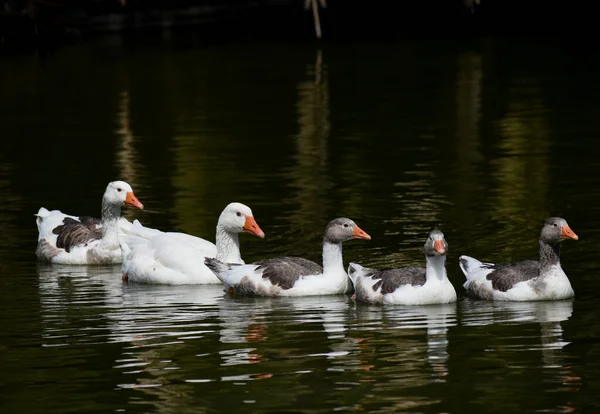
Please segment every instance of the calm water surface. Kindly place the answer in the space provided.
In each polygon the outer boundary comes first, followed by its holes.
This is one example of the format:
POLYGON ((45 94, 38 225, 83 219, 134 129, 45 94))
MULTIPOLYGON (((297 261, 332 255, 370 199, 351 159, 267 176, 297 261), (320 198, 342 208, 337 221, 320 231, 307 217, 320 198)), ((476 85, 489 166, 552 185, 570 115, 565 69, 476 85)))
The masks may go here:
POLYGON ((498 412, 598 412, 600 381, 600 268, 597 253, 600 234, 598 65, 594 57, 551 40, 409 41, 325 44, 321 48, 289 42, 208 42, 177 39, 125 45, 110 40, 62 49, 43 61, 34 56, 0 57, 0 322, 0 411, 4 413, 157 412, 380 412, 403 411, 431 413, 498 412), (345 243, 344 260, 380 268, 423 263, 422 245, 429 230, 438 225, 449 243, 448 273, 459 294, 458 303, 444 306, 388 307, 357 305, 348 297, 250 299, 225 297, 219 286, 148 286, 122 283, 120 267, 47 266, 35 262, 36 229, 33 214, 42 206, 78 215, 98 215, 101 196, 108 181, 120 178, 130 182, 146 210, 124 212, 151 227, 186 232, 213 240, 217 216, 229 201, 248 203, 267 238, 240 237, 246 262, 287 253, 319 260, 323 227, 332 217, 351 216, 373 239, 345 243), (576 293, 575 300, 543 303, 487 303, 465 299, 457 257, 466 253, 490 262, 535 258, 541 224, 551 215, 564 216, 581 240, 564 243, 562 262, 576 293))

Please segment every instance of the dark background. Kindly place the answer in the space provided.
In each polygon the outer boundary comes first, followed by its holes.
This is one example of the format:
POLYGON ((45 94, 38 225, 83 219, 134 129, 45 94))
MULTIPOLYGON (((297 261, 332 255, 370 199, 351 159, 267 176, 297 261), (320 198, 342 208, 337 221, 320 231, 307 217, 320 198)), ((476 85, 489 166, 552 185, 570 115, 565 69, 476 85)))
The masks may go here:
MULTIPOLYGON (((190 30, 221 38, 260 36, 261 37, 315 39, 312 11, 304 9, 304 0, 262 0, 256 1, 228 0, 122 0, 99 0, 77 1, 2 0, 0 4, 0 50, 48 49, 64 42, 77 42, 104 33, 117 33, 138 35, 142 32, 162 32, 166 27, 190 30)), ((492 35, 513 36, 520 35, 572 37, 571 47, 577 47, 594 39, 587 37, 595 32, 595 7, 593 2, 583 3, 550 2, 542 1, 483 0, 478 4, 471 0, 389 1, 328 0, 326 8, 319 11, 324 40, 350 38, 394 37, 398 36, 447 38, 458 36, 476 37, 492 35)))

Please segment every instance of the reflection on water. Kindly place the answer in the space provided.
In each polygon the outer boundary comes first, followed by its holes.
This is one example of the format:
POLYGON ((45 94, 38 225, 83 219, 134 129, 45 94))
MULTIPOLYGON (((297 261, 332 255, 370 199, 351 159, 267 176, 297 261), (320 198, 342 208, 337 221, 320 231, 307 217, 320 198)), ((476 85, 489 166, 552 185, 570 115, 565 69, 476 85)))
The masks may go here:
MULTIPOLYGON (((527 361, 517 362, 515 355, 521 352, 540 352, 542 359, 539 363, 547 381, 561 387, 577 387, 578 380, 562 350, 568 342, 564 340, 561 324, 572 316, 572 301, 525 303, 493 303, 465 300, 459 303, 460 321, 456 305, 387 308, 375 306, 351 305, 347 297, 272 298, 260 299, 226 297, 219 286, 191 287, 146 286, 122 284, 118 267, 78 267, 40 266, 38 270, 40 294, 43 348, 97 346, 106 343, 120 344, 109 366, 122 374, 115 387, 144 395, 144 406, 150 405, 156 409, 175 412, 189 406, 179 398, 183 395, 193 398, 204 387, 218 400, 227 387, 212 385, 218 383, 247 388, 242 399, 264 407, 285 407, 285 403, 272 398, 267 390, 250 385, 259 380, 276 381, 309 398, 302 384, 323 375, 331 379, 343 375, 337 387, 321 390, 325 404, 369 410, 374 407, 389 409, 437 406, 442 401, 437 397, 409 394, 415 388, 447 383, 453 387, 456 374, 448 362, 454 358, 461 360, 465 351, 449 347, 450 337, 460 337, 459 331, 481 326, 506 325, 527 326, 517 336, 496 334, 483 340, 470 336, 469 342, 483 344, 496 337, 490 362, 496 359, 496 351, 519 367, 527 361), (339 389, 356 391, 340 400, 339 389), (541 327, 537 332, 529 330, 532 323, 541 327), (375 401, 369 395, 379 395, 375 401)), ((127 405, 140 403, 132 395, 127 405)))
POLYGON ((482 54, 470 52, 461 54, 457 57, 458 69, 458 78, 456 83, 457 91, 456 110, 457 108, 457 135, 460 161, 461 168, 469 168, 473 162, 481 161, 483 157, 479 150, 480 140, 480 131, 479 124, 481 120, 481 94, 483 71, 482 54))
MULTIPOLYGON (((563 330, 560 323, 567 320, 571 317, 573 310, 573 300, 561 301, 512 303, 508 302, 489 303, 465 300, 462 307, 463 315, 461 323, 465 326, 483 326, 491 324, 512 324, 539 323, 541 330, 541 340, 539 346, 545 361, 551 361, 556 352, 569 343, 562 339, 563 330)), ((552 362, 547 362, 543 366, 553 366, 552 362)))
MULTIPOLYGON (((3 159, 2 155, 0 155, 0 191, 3 195, 4 201, 0 206, 0 224, 7 234, 13 234, 17 233, 17 229, 14 228, 15 206, 19 204, 19 196, 11 191, 11 187, 10 183, 11 177, 11 167, 10 163, 3 159)), ((4 257, 3 253, 15 242, 5 238, 0 238, 0 259, 4 257)))
MULTIPOLYGON (((547 199, 549 184, 548 164, 549 160, 549 137, 548 118, 549 112, 541 98, 541 87, 535 78, 515 79, 508 91, 506 115, 497 123, 501 141, 497 144, 500 156, 492 161, 493 176, 497 183, 494 193, 491 215, 496 222, 501 223, 501 231, 507 234, 519 234, 520 228, 513 218, 517 214, 524 216, 528 222, 543 224, 544 219, 550 216, 547 199)), ((513 250, 509 244, 503 247, 503 253, 510 254, 513 250)))
POLYGON ((596 215, 598 176, 589 172, 597 162, 594 137, 600 133, 589 91, 596 82, 596 70, 583 71, 569 53, 536 49, 535 59, 518 44, 492 40, 475 44, 450 41, 310 46, 270 43, 179 48, 153 44, 128 51, 115 48, 68 48, 39 66, 27 59, 3 61, 0 70, 11 83, 0 90, 0 142, 1 240, 0 341, 3 396, 1 412, 188 412, 376 411, 460 412, 562 412, 596 406, 598 383, 595 304, 599 268, 593 255, 596 215), (241 237, 246 262, 277 255, 299 255, 319 260, 323 224, 340 215, 352 217, 374 237, 369 244, 347 243, 343 259, 382 268, 423 263, 422 244, 431 227, 440 226, 450 245, 447 270, 460 295, 464 278, 455 262, 461 253, 492 261, 536 257, 539 228, 548 214, 565 214, 582 239, 569 247, 563 261, 576 291, 575 302, 507 304, 465 300, 447 306, 383 308, 357 305, 348 298, 226 298, 219 286, 146 286, 122 284, 119 267, 38 266, 33 262, 36 236, 32 214, 42 205, 77 214, 98 214, 99 193, 115 175, 130 182, 148 209, 125 213, 154 228, 189 232, 212 240, 218 213, 233 199, 251 206, 267 238, 241 237))
MULTIPOLYGON (((285 218, 293 225, 301 227, 309 223, 316 233, 322 232, 322 226, 330 220, 328 194, 332 186, 328 170, 328 141, 330 129, 330 116, 327 66, 323 61, 323 51, 319 48, 316 52, 315 62, 306 65, 305 74, 306 79, 298 83, 297 90, 298 97, 296 105, 299 132, 295 138, 295 152, 291 159, 295 162, 290 166, 288 174, 290 185, 293 189, 290 199, 285 202, 292 204, 292 209, 285 218)), ((316 240, 312 231, 301 234, 298 242, 303 243, 316 240)))
POLYGON ((569 378, 572 374, 565 364, 569 365, 570 361, 566 363, 564 354, 560 352, 563 347, 570 344, 563 339, 563 329, 560 323, 567 320, 571 317, 573 310, 573 300, 548 302, 514 303, 486 303, 481 306, 473 301, 464 301, 462 323, 466 326, 474 325, 481 326, 489 324, 515 324, 540 323, 540 340, 539 345, 523 344, 523 349, 528 351, 538 349, 542 352, 542 368, 553 370, 559 369, 562 377, 561 383, 572 382, 569 378))
POLYGON ((519 302, 498 302, 478 301, 465 299, 461 307, 463 311, 462 323, 467 326, 472 325, 485 325, 495 323, 516 323, 537 322, 541 323, 550 322, 560 322, 565 321, 571 317, 573 310, 573 300, 559 301, 519 302))
MULTIPOLYGON (((413 380, 397 378, 398 364, 402 364, 402 371, 418 378, 423 385, 435 377, 442 378, 447 375, 447 329, 456 325, 456 308, 452 306, 417 307, 408 309, 387 310, 382 308, 356 307, 356 320, 346 297, 319 297, 280 299, 233 299, 225 297, 220 287, 156 287, 125 285, 120 281, 118 268, 102 268, 39 266, 43 340, 45 347, 77 347, 83 344, 117 343, 121 345, 111 365, 113 369, 122 373, 123 377, 116 386, 124 390, 133 390, 158 399, 152 405, 171 410, 180 406, 172 395, 193 395, 196 386, 217 382, 230 382, 238 386, 249 385, 248 381, 275 379, 288 382, 290 377, 304 376, 313 377, 327 373, 353 373, 357 384, 347 383, 345 387, 355 388, 366 384, 374 393, 387 390, 386 383, 391 380, 399 386, 414 386, 413 380), (378 335, 391 335, 399 345, 382 350, 378 335)), ((269 400, 260 400, 264 404, 270 404, 269 400)), ((357 399, 354 404, 364 404, 357 399)))
MULTIPOLYGON (((444 377, 447 373, 446 362, 448 358, 447 347, 448 343, 447 336, 448 328, 456 325, 456 307, 453 303, 449 305, 387 308, 383 307, 369 307, 357 306, 358 323, 366 330, 374 330, 378 331, 387 330, 406 329, 420 331, 424 328, 426 329, 426 358, 434 375, 444 377)), ((399 359, 406 360, 406 356, 399 355, 399 359)))
MULTIPOLYGON (((478 172, 479 164, 485 160, 481 150, 481 139, 480 132, 482 97, 483 63, 483 58, 480 53, 468 52, 457 56, 458 69, 456 86, 457 90, 456 97, 456 114, 457 126, 456 139, 457 143, 455 154, 457 158, 458 177, 461 182, 467 182, 471 185, 460 186, 455 201, 461 210, 471 207, 470 201, 473 196, 482 196, 472 190, 482 188, 482 178, 478 172)), ((467 216, 465 225, 471 225, 472 220, 467 216)))
POLYGON ((124 181, 128 182, 135 190, 136 187, 136 173, 135 168, 137 164, 134 149, 134 136, 130 122, 130 98, 129 91, 125 90, 120 93, 119 108, 117 116, 118 128, 115 133, 120 137, 119 146, 117 150, 117 169, 121 172, 124 181))
MULTIPOLYGON (((516 376, 516 371, 524 370, 530 360, 536 361, 535 371, 540 370, 544 378, 545 390, 555 394, 552 411, 567 412, 573 409, 572 402, 580 379, 574 374, 572 366, 573 358, 563 348, 570 343, 563 338, 564 333, 562 324, 573 315, 573 300, 561 301, 513 303, 489 303, 465 299, 460 305, 463 313, 461 324, 466 327, 483 327, 493 325, 499 325, 498 329, 484 331, 477 329, 470 334, 471 340, 476 340, 479 335, 488 357, 478 356, 479 361, 473 366, 489 365, 499 373, 503 370, 508 378, 516 376), (522 328, 506 335, 500 333, 510 326, 518 326, 522 328), (537 360, 538 354, 542 357, 537 360)), ((481 385, 478 391, 484 399, 494 392, 494 387, 500 385, 497 381, 493 384, 481 385)), ((505 396, 503 394, 495 396, 500 400, 505 396)), ((530 367, 528 376, 534 375, 530 367)))

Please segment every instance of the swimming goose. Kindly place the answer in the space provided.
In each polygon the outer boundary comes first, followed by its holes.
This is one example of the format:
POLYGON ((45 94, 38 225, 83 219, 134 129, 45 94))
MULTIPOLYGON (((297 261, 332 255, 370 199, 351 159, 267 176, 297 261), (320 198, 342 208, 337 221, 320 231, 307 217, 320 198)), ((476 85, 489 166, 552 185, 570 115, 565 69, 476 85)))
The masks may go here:
POLYGON ((351 220, 347 218, 338 218, 330 221, 325 230, 323 241, 323 266, 309 260, 298 257, 282 257, 268 259, 245 265, 238 265, 226 262, 222 260, 207 258, 205 263, 225 285, 225 291, 231 294, 265 296, 303 296, 341 294, 345 293, 349 286, 348 276, 344 268, 342 254, 342 243, 352 239, 371 239, 371 237, 361 229, 351 220))
POLYGON ((354 285, 355 291, 355 299, 360 302, 373 303, 412 305, 443 304, 455 302, 457 298, 456 291, 447 276, 445 264, 448 245, 442 232, 436 229, 431 231, 424 245, 424 250, 426 257, 426 267, 411 266, 384 270, 378 270, 363 267, 359 264, 351 263, 348 268, 348 274, 354 285))
POLYGON ((467 279, 464 285, 468 295, 479 299, 513 301, 557 300, 570 298, 575 295, 569 281, 560 264, 560 245, 563 240, 578 240, 578 236, 572 231, 565 220, 559 217, 552 217, 547 220, 542 229, 539 241, 540 260, 527 260, 514 263, 483 263, 478 260, 468 256, 459 256, 460 267, 467 279))
POLYGON ((43 207, 38 211, 36 221, 39 233, 36 254, 39 260, 60 264, 112 264, 121 263, 122 257, 119 241, 119 235, 120 227, 126 225, 123 220, 128 221, 121 217, 121 206, 126 205, 143 209, 143 205, 137 199, 128 183, 121 181, 115 181, 108 184, 102 199, 101 219, 67 215, 57 210, 49 211, 43 207))
POLYGON ((219 279, 204 264, 205 257, 214 257, 227 262, 244 264, 240 253, 238 233, 247 232, 264 239, 264 233, 257 224, 249 207, 243 204, 235 202, 227 205, 220 215, 216 228, 216 245, 206 240, 182 233, 171 233, 143 227, 136 220, 131 229, 122 237, 123 253, 123 263, 122 268, 123 280, 142 283, 179 285, 186 284, 220 284, 219 279))

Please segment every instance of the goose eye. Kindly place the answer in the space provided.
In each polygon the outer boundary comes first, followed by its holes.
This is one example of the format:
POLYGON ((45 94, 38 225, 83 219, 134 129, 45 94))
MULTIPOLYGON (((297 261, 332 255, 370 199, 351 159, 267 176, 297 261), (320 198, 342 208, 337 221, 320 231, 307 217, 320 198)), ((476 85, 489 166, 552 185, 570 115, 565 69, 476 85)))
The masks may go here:
POLYGON ((348 226, 348 224, 344 224, 344 227, 347 228, 348 226))
POLYGON ((123 190, 120 188, 118 188, 117 191, 120 192, 123 190))
POLYGON ((553 226, 556 227, 557 227, 557 223, 554 223, 553 226))
POLYGON ((241 217, 242 213, 241 215, 241 212, 237 212, 236 215, 239 217, 241 217))

